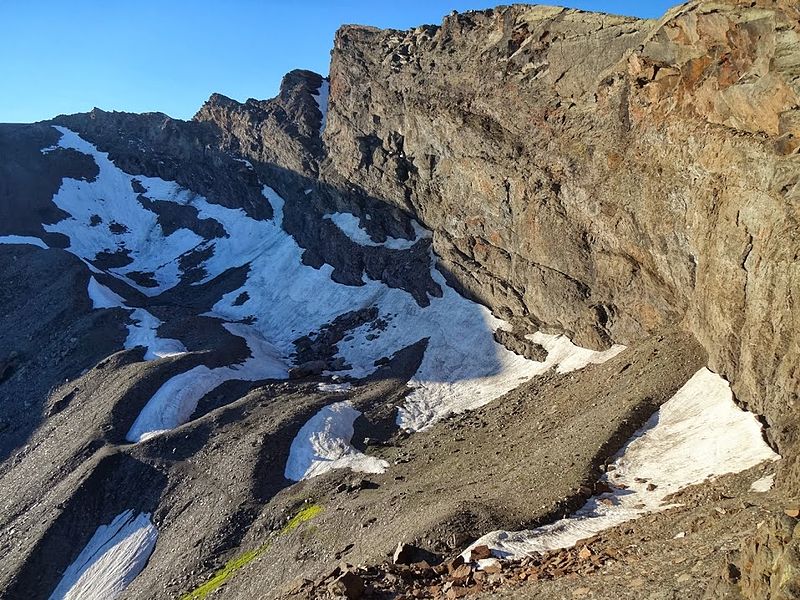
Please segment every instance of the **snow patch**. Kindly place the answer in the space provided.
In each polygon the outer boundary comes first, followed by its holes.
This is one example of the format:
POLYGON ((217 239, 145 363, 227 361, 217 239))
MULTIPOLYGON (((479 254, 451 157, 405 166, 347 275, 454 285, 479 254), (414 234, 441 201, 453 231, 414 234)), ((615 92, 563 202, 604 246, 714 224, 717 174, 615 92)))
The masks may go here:
POLYGON ((242 337, 248 345, 251 356, 240 364, 212 369, 204 365, 197 366, 166 381, 150 399, 137 417, 126 436, 129 442, 140 442, 186 423, 190 418, 201 398, 224 382, 231 380, 255 381, 265 379, 285 379, 288 375, 288 365, 281 360, 278 352, 249 325, 238 323, 227 323, 223 326, 232 334, 242 337))
POLYGON ((765 493, 771 490, 774 484, 775 474, 769 474, 759 479, 752 483, 750 487, 751 492, 761 493, 765 493))
POLYGON ((94 309, 124 308, 124 299, 107 287, 101 284, 92 276, 88 282, 88 295, 92 302, 94 309))
POLYGON ((368 232, 360 226, 358 217, 350 213, 333 213, 322 217, 325 219, 331 220, 347 237, 356 243, 363 246, 382 247, 395 250, 406 250, 411 248, 421 239, 431 237, 431 233, 420 225, 416 220, 412 220, 412 226, 415 232, 415 238, 412 240, 388 237, 385 242, 376 242, 372 240, 368 232))
POLYGON ((43 249, 47 249, 49 248, 44 241, 37 237, 31 236, 9 235, 0 236, 0 244, 10 244, 29 245, 33 245, 43 249))
POLYGON ((324 78, 316 94, 314 94, 314 98, 322 115, 320 127, 319 131, 321 136, 326 126, 327 120, 329 97, 329 81, 324 78))
POLYGON ((550 335, 539 332, 526 336, 526 338, 543 347, 548 353, 546 364, 555 365, 558 373, 567 373, 582 369, 590 364, 600 364, 609 360, 627 348, 622 345, 614 345, 606 351, 595 351, 577 346, 564 335, 550 335))
POLYGON ((383 473, 388 466, 387 462, 367 455, 355 449, 350 443, 354 432, 353 423, 361 414, 348 402, 339 402, 323 408, 302 427, 293 441, 285 470, 286 478, 295 481, 315 477, 334 469, 348 468, 354 471, 369 473, 383 473))
POLYGON ((76 559, 65 571, 59 583, 48 600, 112 600, 122 594, 125 589, 145 567, 157 541, 158 531, 151 521, 148 513, 135 514, 131 509, 120 514, 108 525, 101 525, 76 559))
POLYGON ((764 441, 760 424, 752 413, 743 411, 734 403, 728 382, 703 367, 638 431, 617 456, 604 479, 615 491, 594 497, 572 516, 533 530, 513 532, 495 531, 477 540, 465 553, 475 546, 486 544, 499 556, 520 557, 534 553, 573 546, 576 542, 647 513, 670 508, 664 502, 666 497, 689 486, 722 474, 740 472, 764 461, 773 461, 779 458, 764 441))
POLYGON ((147 349, 143 360, 154 360, 171 356, 175 356, 187 353, 186 347, 178 340, 167 338, 160 338, 157 334, 157 329, 163 322, 158 319, 145 309, 137 308, 132 311, 130 317, 132 322, 128 327, 129 333, 124 345, 126 349, 143 346, 147 349))

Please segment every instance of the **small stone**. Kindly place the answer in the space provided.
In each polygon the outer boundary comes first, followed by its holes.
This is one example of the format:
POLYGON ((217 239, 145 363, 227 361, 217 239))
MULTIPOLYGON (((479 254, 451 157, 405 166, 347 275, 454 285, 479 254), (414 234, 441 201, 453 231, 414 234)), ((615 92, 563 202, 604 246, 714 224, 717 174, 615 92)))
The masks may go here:
POLYGON ((581 560, 585 560, 589 559, 592 555, 592 552, 585 546, 583 546, 580 551, 579 550, 578 556, 581 560))
POLYGON ((470 564, 462 564, 451 572, 450 576, 454 581, 457 580, 464 581, 469 578, 472 571, 470 564))
POLYGON ((399 542, 393 556, 393 562, 396 564, 408 565, 413 564, 417 549, 412 545, 399 542))
POLYGON ((474 562, 479 560, 491 558, 492 554, 491 549, 486 545, 480 545, 471 549, 470 554, 470 560, 474 562))
POLYGON ((489 574, 493 574, 500 573, 503 568, 502 563, 498 559, 494 558, 487 559, 483 559, 479 561, 479 567, 484 573, 489 574))
POLYGON ((330 591, 335 594, 343 596, 350 600, 357 600, 362 597, 365 590, 365 586, 363 581, 360 576, 352 572, 346 572, 339 577, 332 583, 328 586, 330 591))
POLYGON ((463 556, 459 555, 451 561, 447 563, 447 569, 450 574, 456 569, 465 563, 463 556))
POLYGON ((800 517, 800 507, 796 506, 793 506, 788 508, 784 511, 786 515, 792 518, 796 518, 800 517))

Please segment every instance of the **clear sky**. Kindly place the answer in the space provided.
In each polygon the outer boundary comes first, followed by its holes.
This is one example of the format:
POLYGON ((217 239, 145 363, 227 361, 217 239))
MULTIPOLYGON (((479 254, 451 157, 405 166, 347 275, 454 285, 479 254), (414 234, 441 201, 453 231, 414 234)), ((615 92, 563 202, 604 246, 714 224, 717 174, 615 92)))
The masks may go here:
MULTIPOLYGON (((274 97, 283 73, 299 67, 327 74, 333 36, 340 24, 355 23, 403 29, 426 23, 438 24, 449 11, 487 8, 504 3, 500 0, 71 0, 0 0, 0 122, 28 122, 50 118, 58 114, 87 111, 96 106, 107 110, 160 111, 179 118, 190 118, 213 91, 238 99, 274 97)), ((554 3, 576 8, 653 18, 662 15, 676 0, 562 0, 554 3)))

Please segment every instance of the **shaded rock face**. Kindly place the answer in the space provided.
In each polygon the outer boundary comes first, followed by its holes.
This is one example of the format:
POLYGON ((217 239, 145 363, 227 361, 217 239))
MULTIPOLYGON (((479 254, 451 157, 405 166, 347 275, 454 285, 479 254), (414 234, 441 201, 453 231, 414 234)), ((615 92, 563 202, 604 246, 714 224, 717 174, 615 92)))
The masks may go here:
POLYGON ((242 208, 251 217, 257 219, 271 219, 272 213, 269 204, 264 202, 259 182, 255 174, 243 163, 224 152, 219 151, 216 131, 211 127, 198 123, 175 120, 161 113, 131 114, 95 109, 89 113, 58 116, 53 122, 79 133, 85 139, 107 152, 113 162, 127 173, 175 181, 182 186, 206 197, 212 202, 231 208, 242 208))
POLYGON ((268 100, 249 99, 243 104, 219 94, 212 95, 195 116, 195 121, 217 124, 221 133, 223 147, 238 154, 249 157, 260 162, 277 165, 306 176, 314 175, 317 171, 318 162, 322 155, 322 145, 319 133, 322 119, 322 115, 314 98, 323 82, 323 77, 310 71, 296 70, 284 76, 278 97, 268 100))
POLYGON ((800 287, 800 142, 798 100, 800 73, 798 9, 792 2, 692 2, 674 10, 658 23, 553 8, 516 6, 446 17, 441 27, 422 27, 405 32, 346 26, 337 33, 331 66, 330 111, 324 138, 329 153, 321 175, 328 181, 344 180, 416 216, 434 232, 434 248, 459 286, 506 317, 521 316, 546 329, 566 331, 582 344, 598 347, 614 342, 631 343, 666 323, 683 323, 709 351, 711 367, 732 381, 738 398, 766 417, 772 440, 790 455, 798 440, 796 428, 800 383, 800 309, 797 304, 800 287))

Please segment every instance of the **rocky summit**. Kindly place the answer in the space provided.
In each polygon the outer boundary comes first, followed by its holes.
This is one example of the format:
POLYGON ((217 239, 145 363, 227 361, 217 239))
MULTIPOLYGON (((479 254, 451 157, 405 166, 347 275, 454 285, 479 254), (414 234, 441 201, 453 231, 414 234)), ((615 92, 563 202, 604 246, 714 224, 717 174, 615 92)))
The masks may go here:
POLYGON ((405 32, 347 25, 336 33, 328 78, 305 70, 286 74, 277 98, 242 102, 213 94, 191 120, 96 110, 37 123, 0 125, 0 598, 9 600, 413 598, 800 599, 800 8, 794 0, 696 0, 675 8, 656 21, 542 6, 516 5, 459 14, 405 32))

